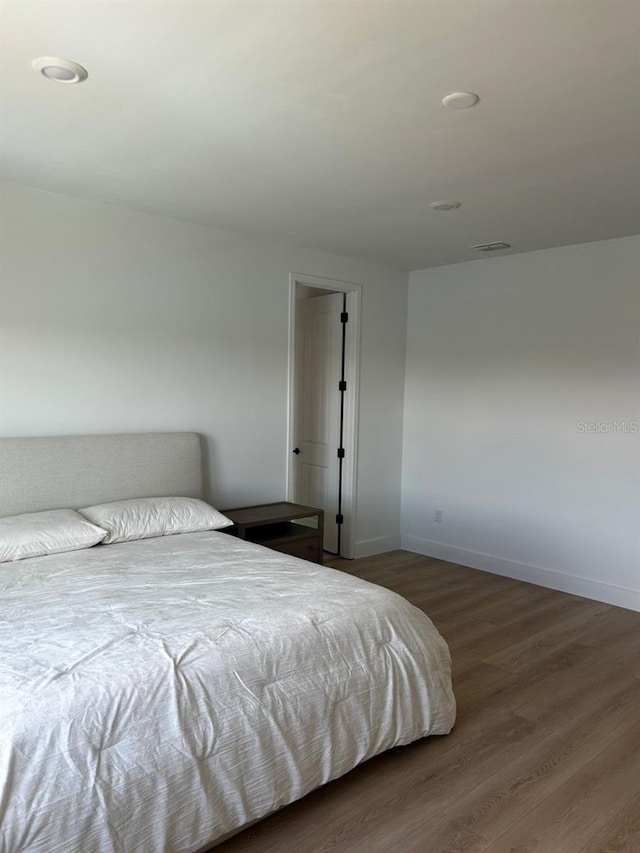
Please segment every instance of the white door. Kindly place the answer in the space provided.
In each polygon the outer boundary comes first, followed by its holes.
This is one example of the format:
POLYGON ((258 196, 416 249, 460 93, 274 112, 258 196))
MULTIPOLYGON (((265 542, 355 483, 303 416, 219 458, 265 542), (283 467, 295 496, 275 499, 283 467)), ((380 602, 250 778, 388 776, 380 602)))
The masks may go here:
POLYGON ((324 549, 333 553, 338 553, 338 528, 336 517, 339 508, 340 466, 338 451, 340 444, 340 410, 341 396, 339 385, 342 375, 342 343, 343 329, 340 316, 343 310, 343 293, 298 300, 296 305, 296 339, 295 384, 296 419, 294 435, 296 502, 325 509, 324 549))

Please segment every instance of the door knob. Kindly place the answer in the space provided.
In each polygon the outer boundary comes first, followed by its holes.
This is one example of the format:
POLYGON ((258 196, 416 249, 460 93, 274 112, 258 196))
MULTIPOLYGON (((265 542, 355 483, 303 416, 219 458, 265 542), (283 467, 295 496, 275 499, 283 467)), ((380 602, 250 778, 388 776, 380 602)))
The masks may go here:
POLYGON ((292 452, 296 455, 300 454, 300 450, 297 446, 296 448, 294 448, 292 452))

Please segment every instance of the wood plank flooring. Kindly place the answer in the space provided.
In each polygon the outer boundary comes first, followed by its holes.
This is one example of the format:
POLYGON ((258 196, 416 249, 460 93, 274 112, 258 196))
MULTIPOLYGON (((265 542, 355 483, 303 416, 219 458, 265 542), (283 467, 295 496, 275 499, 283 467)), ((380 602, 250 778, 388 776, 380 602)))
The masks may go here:
POLYGON ((447 737, 434 737, 385 753, 214 848, 218 853, 640 853, 640 614, 402 551, 355 561, 336 560, 330 565, 395 590, 426 611, 451 647, 458 712, 456 727, 447 737))

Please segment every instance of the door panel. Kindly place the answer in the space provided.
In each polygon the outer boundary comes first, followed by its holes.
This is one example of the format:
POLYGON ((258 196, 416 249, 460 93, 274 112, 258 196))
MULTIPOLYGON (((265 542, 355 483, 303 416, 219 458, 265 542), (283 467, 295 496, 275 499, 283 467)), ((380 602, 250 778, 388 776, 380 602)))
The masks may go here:
POLYGON ((326 468, 321 465, 307 463, 301 460, 299 466, 300 502, 307 505, 324 507, 322 503, 318 504, 318 500, 324 501, 327 491, 327 473, 326 468))
MULTIPOLYGON (((330 315, 326 313, 315 313, 308 309, 303 335, 303 370, 307 371, 301 390, 303 410, 300 426, 300 441, 308 445, 308 449, 321 459, 326 447, 328 424, 327 399, 328 366, 326 356, 330 349, 330 315)), ((317 310, 318 306, 313 306, 317 310)))
POLYGON ((340 320, 343 304, 343 294, 338 293, 299 301, 296 306, 296 360, 295 375, 296 417, 295 444, 301 451, 295 458, 296 500, 301 503, 322 508, 325 512, 324 549, 337 554, 338 548, 338 527, 334 520, 338 510, 339 480, 339 464, 337 456, 340 434, 340 393, 338 385, 341 377, 342 355, 342 326, 340 320))

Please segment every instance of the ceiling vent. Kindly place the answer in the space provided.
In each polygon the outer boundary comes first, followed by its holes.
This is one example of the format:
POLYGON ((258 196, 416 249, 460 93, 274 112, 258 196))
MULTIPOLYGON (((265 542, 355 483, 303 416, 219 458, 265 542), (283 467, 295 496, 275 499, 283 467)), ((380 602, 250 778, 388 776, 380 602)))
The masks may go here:
POLYGON ((474 249, 481 252, 490 252, 502 250, 510 248, 512 244, 502 241, 490 242, 492 243, 479 244, 472 247, 474 249))

